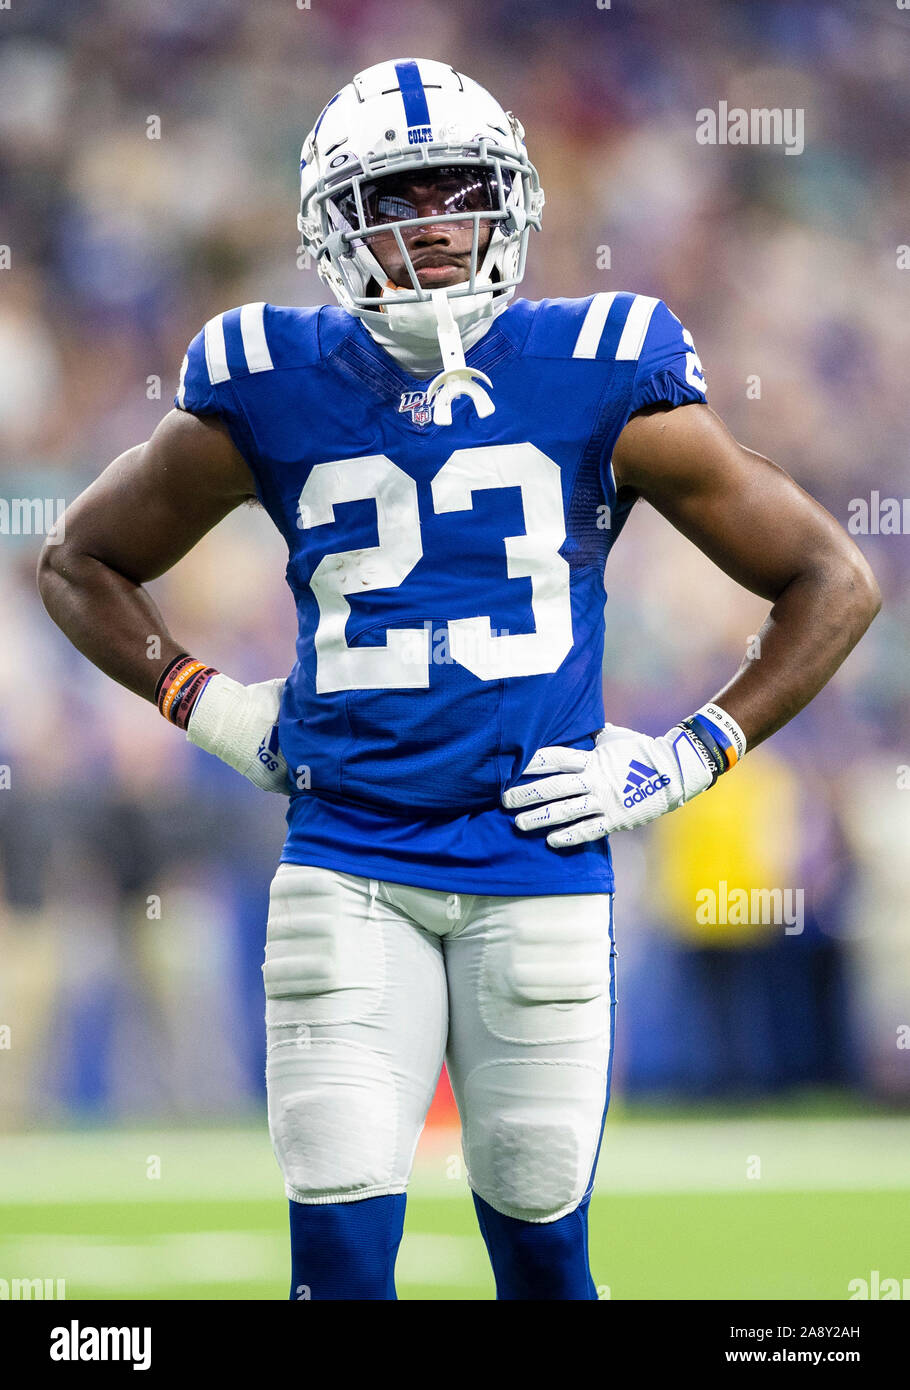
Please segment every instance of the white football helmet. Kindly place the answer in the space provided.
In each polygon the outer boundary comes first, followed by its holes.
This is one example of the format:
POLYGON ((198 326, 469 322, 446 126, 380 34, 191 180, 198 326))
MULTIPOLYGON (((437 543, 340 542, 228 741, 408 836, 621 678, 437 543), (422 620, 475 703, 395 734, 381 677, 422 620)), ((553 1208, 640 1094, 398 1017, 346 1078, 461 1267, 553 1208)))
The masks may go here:
POLYGON ((544 197, 535 168, 528 160, 521 123, 484 89, 446 64, 422 58, 382 62, 360 73, 327 104, 302 146, 299 226, 304 248, 314 256, 318 271, 342 306, 380 334, 399 326, 403 333, 443 333, 498 314, 505 309, 523 275, 529 230, 539 229, 544 197), (422 289, 401 233, 404 228, 464 220, 474 223, 469 279, 438 290, 422 289), (413 170, 448 170, 454 188, 463 169, 462 184, 446 202, 446 211, 422 217, 408 215, 412 208, 381 181, 413 170), (372 235, 393 232, 410 284, 395 286, 370 249, 372 235), (489 242, 481 261, 478 254, 481 222, 492 223, 489 242))

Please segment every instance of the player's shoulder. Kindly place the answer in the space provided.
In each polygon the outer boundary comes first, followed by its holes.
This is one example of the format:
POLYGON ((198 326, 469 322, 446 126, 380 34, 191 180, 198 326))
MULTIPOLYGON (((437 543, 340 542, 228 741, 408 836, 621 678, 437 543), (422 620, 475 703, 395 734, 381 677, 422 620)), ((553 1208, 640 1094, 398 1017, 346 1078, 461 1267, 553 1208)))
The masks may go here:
POLYGON ((682 344, 685 331, 680 321, 660 298, 632 291, 609 291, 578 298, 556 298, 537 301, 519 300, 513 303, 500 320, 503 331, 511 336, 524 355, 569 360, 638 361, 645 347, 666 347, 677 341, 682 344))
POLYGON ((184 360, 178 397, 185 396, 188 388, 215 390, 226 382, 238 383, 262 373, 291 368, 303 368, 317 364, 325 354, 325 344, 351 328, 355 321, 345 311, 335 306, 279 306, 260 301, 228 309, 211 317, 191 342, 184 360))

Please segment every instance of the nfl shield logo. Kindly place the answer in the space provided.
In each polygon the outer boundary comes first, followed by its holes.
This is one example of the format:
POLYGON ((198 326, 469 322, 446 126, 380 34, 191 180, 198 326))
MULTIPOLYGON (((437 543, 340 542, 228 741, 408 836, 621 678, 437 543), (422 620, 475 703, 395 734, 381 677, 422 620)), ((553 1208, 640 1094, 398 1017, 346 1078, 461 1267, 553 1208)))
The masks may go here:
POLYGON ((403 392, 398 409, 399 413, 410 413, 413 423, 421 427, 431 421, 432 413, 426 401, 426 392, 403 392))

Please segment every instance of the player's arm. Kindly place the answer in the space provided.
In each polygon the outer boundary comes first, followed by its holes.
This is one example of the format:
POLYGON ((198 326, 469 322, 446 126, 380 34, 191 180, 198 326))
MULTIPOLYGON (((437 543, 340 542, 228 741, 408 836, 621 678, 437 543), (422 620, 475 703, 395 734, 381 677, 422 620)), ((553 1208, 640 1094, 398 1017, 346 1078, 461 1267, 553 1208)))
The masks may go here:
POLYGON ((283 681, 246 688, 192 658, 170 631, 144 584, 166 572, 227 514, 256 493, 252 475, 222 422, 174 410, 161 422, 148 442, 130 449, 113 462, 65 511, 62 542, 45 544, 39 562, 37 585, 49 614, 75 646, 107 675, 158 706, 196 742, 269 789, 277 777, 284 791, 283 766, 274 748, 266 759, 258 756, 264 737, 267 749, 283 681))
POLYGON ((64 541, 46 544, 39 559, 38 588, 48 612, 68 638, 94 665, 141 697, 154 701, 156 684, 164 668, 185 649, 171 634, 144 584, 169 570, 233 509, 256 493, 249 469, 220 422, 172 410, 147 442, 133 447, 112 462, 68 508, 64 518, 64 541), (148 659, 150 637, 160 638, 160 657, 148 659))
POLYGON ((707 405, 691 404, 671 409, 652 407, 634 414, 619 437, 612 459, 616 486, 645 498, 729 576, 774 605, 760 633, 760 659, 745 659, 736 675, 707 704, 659 738, 607 724, 591 753, 565 748, 539 749, 523 774, 541 779, 506 791, 503 805, 519 812, 515 823, 522 831, 553 826, 547 842, 556 849, 596 839, 618 829, 631 829, 681 805, 709 787, 745 753, 787 722, 821 690, 868 627, 880 607, 880 592, 866 561, 842 528, 778 466, 738 444, 707 405))
POLYGON ((632 417, 620 436, 612 460, 618 488, 631 488, 657 510, 731 578, 774 605, 760 633, 760 659, 745 659, 736 676, 713 697, 740 726, 751 748, 785 724, 821 690, 859 640, 879 610, 881 599, 877 583, 862 553, 834 518, 774 463, 738 443, 708 405, 689 405, 671 410, 652 409, 632 417))

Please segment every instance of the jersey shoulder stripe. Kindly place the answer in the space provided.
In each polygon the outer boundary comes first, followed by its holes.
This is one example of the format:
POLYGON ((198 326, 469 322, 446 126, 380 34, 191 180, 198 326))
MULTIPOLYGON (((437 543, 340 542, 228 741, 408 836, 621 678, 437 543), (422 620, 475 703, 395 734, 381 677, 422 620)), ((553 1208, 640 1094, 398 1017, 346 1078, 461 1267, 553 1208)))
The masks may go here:
POLYGON ((587 313, 573 351, 573 357, 594 359, 624 361, 637 361, 641 353, 650 320, 658 300, 648 296, 624 292, 596 293, 590 301, 587 313))
POLYGON ((273 369, 273 363, 269 350, 265 329, 265 302, 244 305, 240 311, 240 328, 244 354, 248 370, 252 373, 273 369))
POLYGON ((659 300, 630 292, 599 292, 586 298, 544 300, 534 306, 534 318, 523 349, 530 355, 574 360, 632 362, 637 361, 642 351, 651 317, 659 300))
POLYGON ((223 312, 207 322, 203 328, 204 342, 205 364, 210 385, 216 385, 230 378, 231 374, 227 362, 227 350, 224 321, 226 316, 223 312))
POLYGON ((242 375, 272 369, 273 363, 267 342, 264 318, 266 307, 264 301, 245 305, 217 315, 206 323, 204 330, 205 361, 210 385, 215 385, 242 375))
POLYGON ((205 397, 218 385, 239 377, 273 369, 273 364, 265 329, 265 302, 259 302, 242 306, 219 314, 210 319, 190 345, 182 363, 176 401, 178 408, 192 410, 201 406, 205 397))
POLYGON ((615 353, 616 360, 639 360, 652 315, 658 303, 658 299, 642 295, 635 295, 627 314, 623 328, 615 353))
MULTIPOLYGON (((307 308, 277 307, 264 302, 254 302, 216 314, 192 341, 183 360, 175 402, 179 408, 200 413, 217 411, 216 394, 219 386, 280 368, 312 365, 321 359, 319 316, 331 314, 331 309, 317 307, 307 308)), ((346 326, 356 323, 350 316, 340 311, 346 326)))
POLYGON ((592 359, 596 357, 608 315, 616 297, 615 293, 596 293, 590 301, 572 351, 572 357, 577 358, 592 359))

